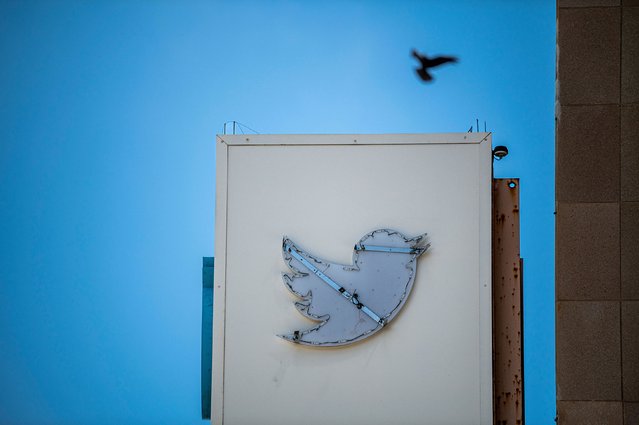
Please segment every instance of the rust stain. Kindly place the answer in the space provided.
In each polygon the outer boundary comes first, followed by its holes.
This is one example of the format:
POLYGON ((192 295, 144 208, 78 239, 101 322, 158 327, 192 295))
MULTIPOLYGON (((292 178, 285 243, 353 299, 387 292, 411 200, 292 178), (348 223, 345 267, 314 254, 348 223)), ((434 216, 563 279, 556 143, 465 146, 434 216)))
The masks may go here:
POLYGON ((523 425, 523 368, 521 352, 522 344, 521 284, 523 277, 520 256, 519 233, 519 179, 493 179, 493 333, 494 337, 493 346, 494 424, 516 424, 523 425))

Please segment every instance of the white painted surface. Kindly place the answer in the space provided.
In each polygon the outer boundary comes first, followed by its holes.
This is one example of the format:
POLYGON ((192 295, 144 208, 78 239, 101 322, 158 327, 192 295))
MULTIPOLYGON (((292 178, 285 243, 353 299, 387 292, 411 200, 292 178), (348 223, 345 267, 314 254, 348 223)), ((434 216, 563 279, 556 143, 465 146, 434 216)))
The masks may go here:
POLYGON ((491 156, 490 135, 484 132, 438 135, 285 135, 222 136, 218 137, 217 168, 216 243, 212 423, 230 425, 259 424, 489 424, 492 420, 492 401, 490 283, 490 178, 491 156), (350 263, 354 243, 369 231, 385 227, 397 230, 408 236, 428 232, 432 248, 418 260, 416 280, 410 298, 396 319, 378 334, 355 345, 338 348, 312 348, 295 345, 274 336, 313 324, 295 311, 294 298, 281 282, 281 273, 288 271, 281 257, 281 237, 286 234, 310 252, 332 262, 350 263))

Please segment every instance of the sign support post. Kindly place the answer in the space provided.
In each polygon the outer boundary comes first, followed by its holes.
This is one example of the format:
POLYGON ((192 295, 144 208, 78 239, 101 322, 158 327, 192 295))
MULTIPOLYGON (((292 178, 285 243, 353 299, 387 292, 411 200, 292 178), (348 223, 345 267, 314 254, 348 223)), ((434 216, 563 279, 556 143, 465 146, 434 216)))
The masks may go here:
POLYGON ((494 424, 507 424, 524 425, 523 374, 523 300, 522 296, 523 268, 523 261, 520 257, 519 185, 519 179, 493 179, 492 195, 493 199, 493 245, 493 292, 493 364, 494 424))

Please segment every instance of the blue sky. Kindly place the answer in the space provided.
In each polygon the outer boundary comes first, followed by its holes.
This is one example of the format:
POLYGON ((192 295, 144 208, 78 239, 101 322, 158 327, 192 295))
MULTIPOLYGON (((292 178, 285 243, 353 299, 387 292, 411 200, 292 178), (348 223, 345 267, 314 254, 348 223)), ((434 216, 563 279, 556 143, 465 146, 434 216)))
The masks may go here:
POLYGON ((554 103, 555 5, 553 1, 329 1, 325 2, 243 1, 226 2, 118 1, 0 1, 0 13, 0 210, 0 422, 10 424, 199 424, 201 257, 214 255, 214 139, 225 121, 237 120, 262 133, 387 133, 464 132, 479 118, 494 135, 494 143, 508 145, 511 155, 494 165, 496 177, 521 177, 522 255, 525 259, 525 346, 526 412, 528 425, 554 423, 554 103), (416 64, 409 54, 411 48, 460 56, 460 63, 436 69, 434 85, 421 84, 412 69, 416 64))

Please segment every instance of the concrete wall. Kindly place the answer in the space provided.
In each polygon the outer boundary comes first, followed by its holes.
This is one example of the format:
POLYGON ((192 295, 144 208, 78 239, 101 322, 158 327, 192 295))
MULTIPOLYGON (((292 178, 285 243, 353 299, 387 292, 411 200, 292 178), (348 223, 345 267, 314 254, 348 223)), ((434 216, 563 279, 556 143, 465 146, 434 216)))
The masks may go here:
POLYGON ((639 424, 639 0, 558 0, 557 20, 556 199, 556 304, 557 404, 559 424, 639 424))

